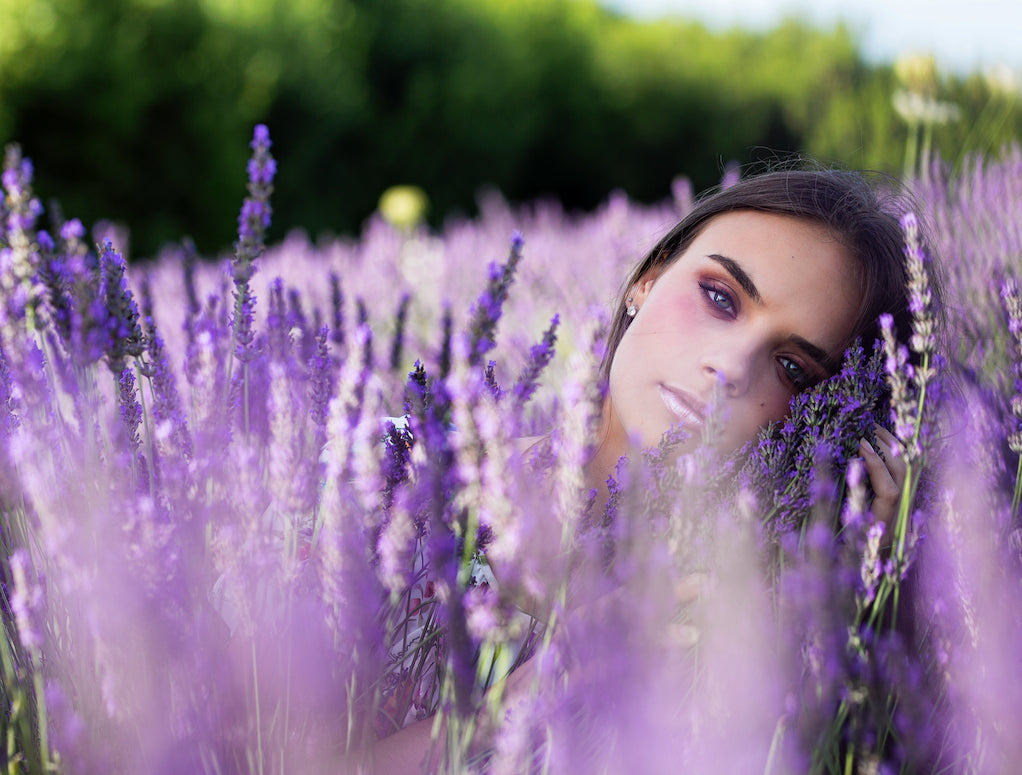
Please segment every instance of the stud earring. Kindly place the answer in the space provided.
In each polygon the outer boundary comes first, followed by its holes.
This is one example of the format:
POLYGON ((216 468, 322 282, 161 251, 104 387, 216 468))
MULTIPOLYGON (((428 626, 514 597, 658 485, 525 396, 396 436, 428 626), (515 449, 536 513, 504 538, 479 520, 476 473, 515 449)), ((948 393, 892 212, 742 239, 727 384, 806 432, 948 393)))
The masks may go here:
POLYGON ((630 317, 634 318, 638 311, 637 306, 633 302, 633 298, 629 297, 626 301, 626 314, 630 317))

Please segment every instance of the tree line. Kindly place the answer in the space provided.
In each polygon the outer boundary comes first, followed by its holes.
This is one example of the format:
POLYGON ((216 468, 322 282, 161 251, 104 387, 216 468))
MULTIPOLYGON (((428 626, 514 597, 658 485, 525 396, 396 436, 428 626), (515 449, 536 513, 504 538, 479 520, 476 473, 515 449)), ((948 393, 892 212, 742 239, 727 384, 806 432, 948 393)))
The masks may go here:
POLYGON ((18 141, 37 164, 37 190, 86 222, 112 217, 131 229, 133 257, 152 255, 162 243, 190 235, 205 255, 230 247, 245 181, 246 142, 256 122, 270 125, 280 166, 274 198, 275 229, 303 227, 313 234, 356 232, 389 186, 410 183, 426 191, 434 224, 454 213, 472 214, 479 187, 492 184, 514 202, 554 195, 568 208, 590 209, 617 187, 641 202, 665 198, 674 176, 686 174, 698 190, 715 184, 726 162, 747 163, 796 151, 848 166, 901 172, 915 136, 915 154, 933 149, 959 164, 968 151, 989 152, 1018 136, 1022 121, 1012 84, 986 77, 897 72, 892 65, 865 62, 855 38, 846 28, 818 29, 791 19, 766 32, 714 31, 684 20, 636 21, 613 13, 591 0, 175 0, 60 0, 7 0, 0 8, 0 142, 18 141), (894 95, 905 90, 954 107, 953 118, 929 125, 894 109, 894 95))

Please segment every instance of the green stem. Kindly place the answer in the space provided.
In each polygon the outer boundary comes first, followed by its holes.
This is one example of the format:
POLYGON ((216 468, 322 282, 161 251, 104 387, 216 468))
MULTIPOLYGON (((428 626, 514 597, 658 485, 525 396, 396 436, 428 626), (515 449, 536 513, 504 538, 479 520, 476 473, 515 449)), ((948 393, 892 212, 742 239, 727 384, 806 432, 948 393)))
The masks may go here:
MULTIPOLYGON (((909 462, 899 508, 898 521, 896 530, 898 542, 896 557, 900 566, 904 553, 905 535, 907 527, 907 515, 911 502, 911 496, 913 487, 913 464, 909 462)), ((918 449, 923 421, 927 391, 927 381, 923 381, 920 388, 912 440, 913 449, 918 449)), ((920 371, 924 374, 928 373, 930 364, 929 353, 924 353, 920 371)))
POLYGON ((1022 501, 1022 454, 1020 454, 1016 473, 1015 482, 1010 514, 1013 522, 1018 514, 1019 506, 1022 501))
POLYGON ((785 717, 781 716, 777 722, 768 753, 767 761, 764 770, 764 775, 769 775, 773 772, 781 742, 784 736, 785 717))
POLYGON ((920 177, 927 177, 929 173, 929 167, 932 145, 934 126, 933 121, 926 121, 924 124, 922 150, 920 155, 919 168, 920 177))
MULTIPOLYGON (((281 771, 283 775, 287 742, 289 738, 290 704, 290 698, 292 678, 292 665, 294 630, 292 618, 293 614, 293 586, 289 582, 285 620, 287 624, 287 631, 284 705, 283 734, 281 740, 281 771)), ((291 530, 292 537, 295 532, 291 530)))
POLYGON ((254 691, 255 709, 255 716, 257 744, 257 768, 259 775, 263 775, 263 754, 259 687, 255 641, 254 636, 250 640, 251 647, 252 669, 254 691))
POLYGON ((918 140, 919 126, 917 121, 910 121, 908 125, 908 131, 904 164, 904 171, 903 176, 906 180, 910 178, 914 175, 917 160, 918 150, 918 140))
POLYGON ((243 391, 244 413, 244 431, 247 439, 250 433, 249 402, 249 369, 248 362, 243 363, 243 391))
MULTIPOLYGON (((156 493, 155 484, 154 459, 154 449, 152 439, 151 424, 143 389, 142 376, 139 360, 137 358, 135 363, 139 392, 145 438, 147 464, 149 483, 149 492, 151 497, 155 497, 156 493)), ((155 402, 155 391, 154 395, 155 402)))
POLYGON ((44 770, 49 770, 49 755, 47 722, 44 681, 42 673, 39 667, 38 651, 34 648, 30 657, 33 673, 33 682, 35 694, 36 713, 38 729, 38 742, 41 764, 44 770))
MULTIPOLYGON (((12 637, 18 637, 13 633, 8 633, 6 621, 4 623, 4 629, 0 637, 0 663, 3 669, 3 683, 10 706, 0 709, 3 714, 8 725, 6 731, 6 748, 7 758, 9 762, 13 761, 17 752, 17 741, 15 731, 16 718, 19 701, 23 696, 21 688, 18 684, 13 655, 11 651, 12 637)), ((8 765, 7 772, 11 771, 12 767, 8 765)))

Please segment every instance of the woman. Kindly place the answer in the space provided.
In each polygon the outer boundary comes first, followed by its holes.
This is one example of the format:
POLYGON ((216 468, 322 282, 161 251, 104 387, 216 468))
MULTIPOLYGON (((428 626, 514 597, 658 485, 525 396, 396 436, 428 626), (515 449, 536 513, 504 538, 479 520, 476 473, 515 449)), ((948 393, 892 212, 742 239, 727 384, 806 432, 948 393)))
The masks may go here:
MULTIPOLYGON (((789 170, 749 178, 703 199, 631 272, 614 314, 602 375, 606 385, 595 453, 584 469, 587 484, 606 493, 606 483, 621 458, 658 443, 665 431, 679 424, 692 433, 687 445, 696 444, 711 407, 724 418, 723 432, 713 441, 724 453, 738 449, 770 423, 786 416, 792 396, 835 373, 846 348, 858 338, 868 343, 879 337, 878 317, 889 313, 903 338, 911 331, 903 237, 899 222, 862 176, 849 172, 789 170)), ((879 426, 876 430, 879 452, 863 439, 858 447, 875 496, 872 509, 879 520, 892 521, 907 471, 896 439, 879 426)), ((411 725, 381 742, 373 753, 378 773, 417 771, 430 747, 431 719, 411 725)), ((695 583, 681 592, 681 604, 698 593, 695 583)))
MULTIPOLYGON (((790 397, 836 372, 845 348, 858 338, 867 344, 880 337, 878 319, 885 312, 893 317, 896 331, 904 338, 911 330, 903 236, 898 219, 859 173, 830 170, 787 170, 751 177, 702 200, 631 272, 614 316, 602 372, 608 388, 602 412, 597 453, 587 467, 587 480, 595 487, 606 481, 620 457, 639 447, 653 446, 673 423, 687 427, 696 441, 712 397, 718 394, 726 425, 717 447, 730 452, 755 437, 764 426, 787 415, 790 397)), ((900 494, 906 468, 897 454, 897 440, 885 429, 877 427, 880 454, 863 438, 859 448, 876 498, 872 507, 879 518, 890 519, 900 494)))

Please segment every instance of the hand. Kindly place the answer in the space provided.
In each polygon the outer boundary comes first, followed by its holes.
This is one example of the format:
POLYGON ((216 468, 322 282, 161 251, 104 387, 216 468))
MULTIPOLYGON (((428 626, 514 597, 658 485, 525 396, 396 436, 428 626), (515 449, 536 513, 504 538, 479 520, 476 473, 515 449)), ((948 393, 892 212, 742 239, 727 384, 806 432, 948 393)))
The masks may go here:
POLYGON ((885 524, 885 534, 890 536, 893 530, 904 485, 907 472, 907 466, 901 445, 891 433, 880 426, 875 426, 876 437, 882 456, 863 438, 860 442, 859 448, 872 489, 875 495, 872 506, 874 517, 885 524))
POLYGON ((707 575, 703 573, 693 573, 685 576, 675 585, 674 590, 675 603, 679 614, 668 622, 664 632, 664 637, 667 644, 689 648, 696 646, 700 635, 699 631, 692 623, 689 613, 690 606, 699 601, 708 581, 707 575))

